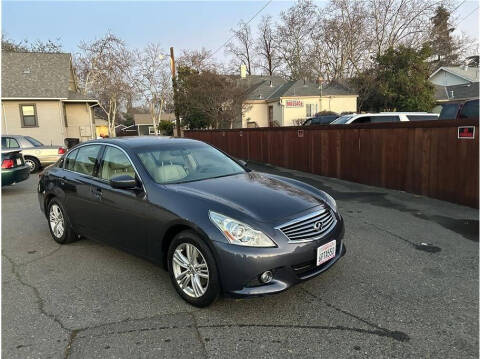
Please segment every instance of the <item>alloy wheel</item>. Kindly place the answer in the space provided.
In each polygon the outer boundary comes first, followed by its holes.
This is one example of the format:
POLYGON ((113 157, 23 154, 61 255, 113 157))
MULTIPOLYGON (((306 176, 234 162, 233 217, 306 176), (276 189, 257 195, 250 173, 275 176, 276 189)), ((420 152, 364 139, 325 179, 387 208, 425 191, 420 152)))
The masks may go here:
POLYGON ((30 170, 30 172, 31 172, 35 171, 36 167, 36 163, 33 160, 29 159, 25 159, 25 164, 29 166, 30 170))
POLYGON ((181 243, 174 251, 172 259, 172 267, 174 276, 177 283, 184 293, 193 298, 198 298, 204 295, 207 290, 209 282, 209 269, 206 261, 203 255, 197 247, 190 243, 181 243))
POLYGON ((50 208, 49 218, 50 226, 52 230, 52 232, 56 238, 60 238, 63 236, 65 228, 65 224, 64 217, 62 211, 58 205, 57 204, 53 204, 50 208))

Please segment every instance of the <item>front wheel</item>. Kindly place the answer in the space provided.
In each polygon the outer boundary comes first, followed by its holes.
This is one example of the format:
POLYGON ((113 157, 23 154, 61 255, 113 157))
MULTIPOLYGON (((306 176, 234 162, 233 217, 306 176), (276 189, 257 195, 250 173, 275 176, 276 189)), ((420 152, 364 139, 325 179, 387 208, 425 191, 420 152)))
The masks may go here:
POLYGON ((220 287, 217 269, 213 256, 208 246, 193 231, 183 231, 176 236, 170 245, 168 253, 168 267, 171 280, 176 290, 184 300, 193 305, 199 307, 204 307, 209 305, 217 299, 220 293, 220 287))
POLYGON ((64 209, 60 202, 53 198, 49 203, 48 208, 48 217, 50 233, 55 241, 60 244, 64 244, 72 242, 76 239, 76 237, 73 231, 70 227, 70 225, 64 209))

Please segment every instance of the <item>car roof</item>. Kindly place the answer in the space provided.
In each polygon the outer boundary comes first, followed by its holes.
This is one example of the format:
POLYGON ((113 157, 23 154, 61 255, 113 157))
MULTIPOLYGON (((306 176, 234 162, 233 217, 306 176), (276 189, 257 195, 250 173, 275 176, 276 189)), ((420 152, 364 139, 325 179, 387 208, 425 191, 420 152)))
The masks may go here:
POLYGON ((143 148, 153 146, 157 146, 161 144, 168 145, 173 145, 198 144, 202 144, 203 142, 187 138, 182 138, 163 136, 121 136, 123 137, 109 138, 88 141, 80 144, 96 143, 107 144, 111 144, 119 146, 123 148, 131 148, 129 149, 143 148))

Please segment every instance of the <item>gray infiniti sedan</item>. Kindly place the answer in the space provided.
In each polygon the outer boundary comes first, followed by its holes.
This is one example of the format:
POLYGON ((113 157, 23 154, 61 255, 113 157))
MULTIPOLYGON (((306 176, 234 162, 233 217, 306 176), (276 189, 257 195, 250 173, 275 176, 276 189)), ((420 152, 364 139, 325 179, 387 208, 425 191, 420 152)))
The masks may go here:
POLYGON ((222 292, 234 296, 252 296, 278 293, 296 284, 316 276, 332 267, 347 252, 343 242, 344 224, 334 199, 324 191, 293 179, 252 171, 245 164, 202 142, 188 139, 149 137, 134 137, 85 142, 73 148, 54 165, 49 167, 39 176, 38 193, 40 208, 44 212, 53 240, 62 244, 73 241, 82 236, 98 240, 161 264, 168 270, 173 287, 183 299, 193 305, 201 307, 211 304, 222 292))
POLYGON ((30 173, 34 173, 42 167, 55 163, 67 150, 61 146, 48 146, 43 144, 34 138, 29 136, 17 135, 2 135, 2 149, 21 149, 25 162, 30 168, 30 173))

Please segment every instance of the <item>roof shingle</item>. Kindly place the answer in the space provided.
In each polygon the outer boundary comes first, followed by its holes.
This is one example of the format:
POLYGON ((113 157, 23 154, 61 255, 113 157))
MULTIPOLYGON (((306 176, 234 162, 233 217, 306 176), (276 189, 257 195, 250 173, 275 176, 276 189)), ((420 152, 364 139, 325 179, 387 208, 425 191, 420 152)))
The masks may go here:
POLYGON ((71 55, 67 53, 45 53, 23 52, 2 52, 2 98, 60 98, 65 99, 69 97, 69 84, 71 73, 71 55))

